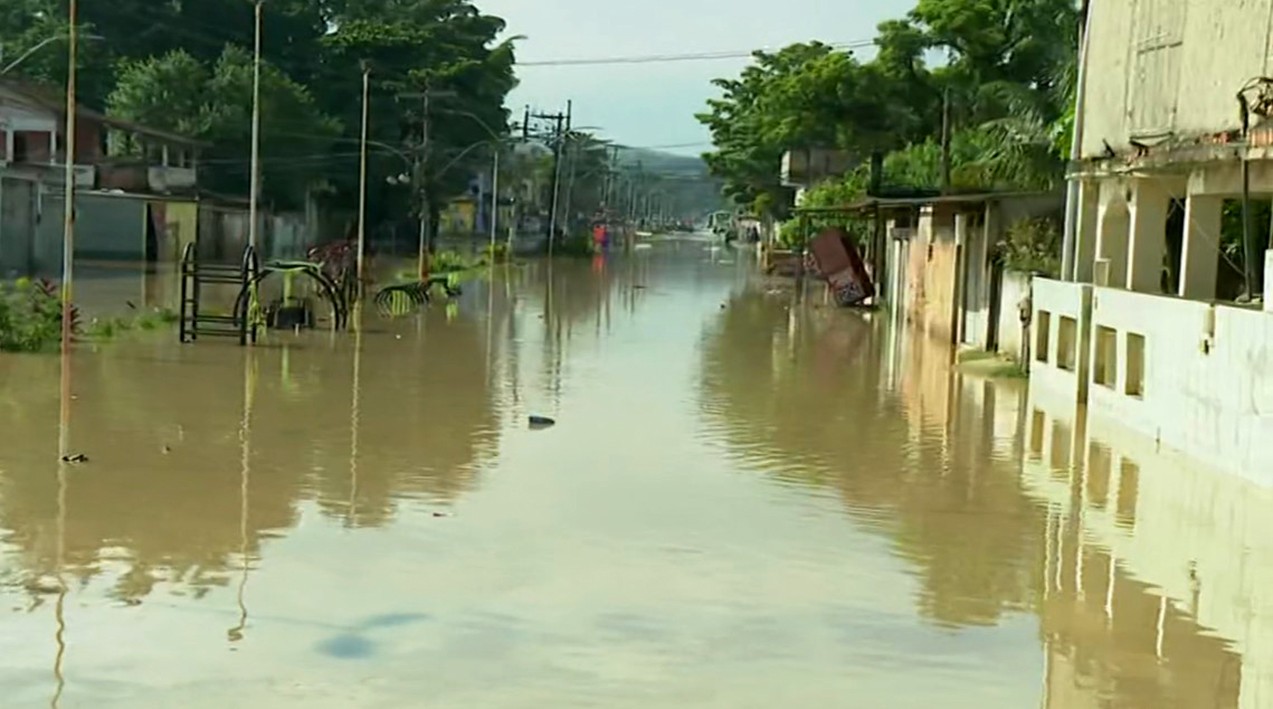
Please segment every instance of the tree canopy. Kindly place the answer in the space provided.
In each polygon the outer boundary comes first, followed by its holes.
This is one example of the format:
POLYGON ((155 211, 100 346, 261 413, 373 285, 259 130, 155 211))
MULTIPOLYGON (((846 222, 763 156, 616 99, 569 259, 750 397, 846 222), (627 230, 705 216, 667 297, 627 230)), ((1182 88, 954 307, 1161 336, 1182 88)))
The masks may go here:
MULTIPOLYGON (((339 206, 355 203, 363 68, 371 70, 371 138, 376 145, 370 167, 372 213, 382 215, 411 201, 411 195, 386 184, 384 177, 409 171, 421 145, 421 102, 400 96, 429 89, 448 98, 436 101, 431 112, 429 163, 424 172, 435 205, 467 183, 459 168, 472 166, 483 151, 471 150, 456 162, 462 151, 506 131, 505 97, 515 85, 513 40, 499 41, 505 22, 482 12, 468 0, 270 0, 263 10, 262 163, 264 198, 280 206, 295 207, 317 187, 339 206)), ((210 188, 247 194, 254 26, 254 5, 246 0, 113 0, 109 3, 81 3, 80 97, 84 103, 151 126, 205 139, 215 145, 207 160, 210 188)), ((64 3, 57 0, 6 0, 0 8, 0 41, 5 65, 48 40, 53 40, 26 56, 12 73, 33 82, 62 83, 66 70, 64 3)))
MULTIPOLYGON (((850 52, 817 42, 793 45, 774 53, 759 52, 737 78, 716 80, 721 93, 698 118, 712 133, 714 149, 704 156, 713 173, 725 180, 727 194, 740 204, 780 218, 791 204, 791 193, 779 184, 780 157, 789 149, 821 147, 845 150, 865 166, 871 153, 885 154, 885 185, 931 189, 942 187, 941 144, 944 111, 951 115, 952 189, 1044 188, 1061 180, 1073 100, 1078 12, 1074 0, 1016 0, 992 3, 981 0, 921 0, 907 16, 879 24, 874 58, 864 62, 850 52)), ((848 199, 867 190, 866 167, 810 192, 813 200, 848 199)))

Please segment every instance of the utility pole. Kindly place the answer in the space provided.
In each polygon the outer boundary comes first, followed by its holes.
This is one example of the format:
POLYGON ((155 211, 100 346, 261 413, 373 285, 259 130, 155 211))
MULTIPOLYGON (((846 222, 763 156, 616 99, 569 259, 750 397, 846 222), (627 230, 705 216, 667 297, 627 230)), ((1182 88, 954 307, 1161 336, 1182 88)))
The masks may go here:
MULTIPOLYGON (((68 10, 69 25, 68 48, 68 67, 66 93, 65 145, 64 230, 63 242, 61 344, 64 368, 68 366, 66 358, 69 354, 72 335, 72 295, 75 200, 75 165, 77 117, 77 0, 70 0, 68 10)), ((62 440, 59 455, 66 456, 66 441, 62 440)))
POLYGON ((253 87, 250 170, 250 208, 248 238, 248 244, 255 251, 258 246, 259 201, 260 189, 260 167, 259 163, 260 147, 260 124, 261 118, 260 99, 263 11, 264 0, 256 0, 254 10, 254 26, 253 87))
POLYGON ((357 275, 357 297, 361 299, 364 276, 366 226, 367 186, 367 149, 369 114, 370 84, 370 67, 364 61, 362 75, 362 106, 360 152, 360 189, 358 214, 357 253, 356 267, 357 275))
POLYGON ((941 188, 943 193, 947 193, 951 190, 952 174, 952 162, 951 153, 952 133, 950 88, 946 87, 943 96, 942 130, 941 137, 941 188))
POLYGON ((572 135, 567 134, 565 147, 566 153, 566 160, 568 167, 568 176, 566 182, 566 189, 564 201, 564 229, 569 233, 573 222, 574 207, 573 202, 573 192, 577 170, 578 155, 579 151, 572 135))
POLYGON ((549 203, 549 216, 547 230, 549 257, 553 253, 558 215, 558 203, 560 188, 562 164, 562 152, 565 145, 565 139, 571 127, 572 113, 572 102, 568 100, 566 113, 548 114, 537 114, 532 117, 554 122, 553 137, 554 152, 552 185, 549 203))
POLYGON ((431 98, 436 97, 440 98, 454 96, 454 91, 434 91, 426 84, 423 91, 414 93, 400 93, 398 99, 411 100, 419 99, 421 103, 421 143, 416 157, 414 175, 415 190, 419 200, 419 225, 418 262, 417 272, 422 281, 427 278, 426 254, 432 248, 431 229, 431 210, 427 196, 427 184, 428 180, 427 169, 430 146, 430 110, 431 98))
POLYGON ((499 178, 501 145, 498 141, 493 144, 492 184, 491 191, 492 202, 490 222, 490 251, 488 255, 492 268, 495 262, 495 252, 497 233, 499 202, 499 178))

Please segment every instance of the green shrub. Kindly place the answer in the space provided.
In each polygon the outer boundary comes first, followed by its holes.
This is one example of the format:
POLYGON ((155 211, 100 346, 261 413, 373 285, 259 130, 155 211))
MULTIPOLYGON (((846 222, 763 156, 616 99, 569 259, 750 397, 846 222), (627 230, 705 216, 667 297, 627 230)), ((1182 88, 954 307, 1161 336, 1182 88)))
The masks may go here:
POLYGON ((1056 277, 1060 270, 1061 235, 1055 220, 1050 218, 1022 219, 1009 226, 1003 239, 998 245, 1001 257, 1006 268, 1015 271, 1040 274, 1049 277, 1056 277))
MULTIPOLYGON (((0 284, 0 351, 19 352, 35 352, 51 349, 61 341, 62 315, 61 298, 57 285, 45 280, 20 279, 11 285, 0 284)), ((73 308, 71 312, 73 330, 78 330, 78 311, 73 308)))

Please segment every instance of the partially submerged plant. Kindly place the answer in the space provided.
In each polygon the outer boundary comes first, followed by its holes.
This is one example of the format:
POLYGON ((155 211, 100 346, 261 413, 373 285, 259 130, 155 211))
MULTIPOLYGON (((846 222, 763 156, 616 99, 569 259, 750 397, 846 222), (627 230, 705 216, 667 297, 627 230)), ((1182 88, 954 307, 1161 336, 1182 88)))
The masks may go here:
MULTIPOLYGON (((58 286, 47 280, 34 280, 23 278, 10 285, 0 284, 0 351, 19 352, 36 352, 52 348, 60 342, 62 326, 62 301, 58 286)), ((79 310, 72 307, 70 311, 72 332, 79 332, 79 310)))

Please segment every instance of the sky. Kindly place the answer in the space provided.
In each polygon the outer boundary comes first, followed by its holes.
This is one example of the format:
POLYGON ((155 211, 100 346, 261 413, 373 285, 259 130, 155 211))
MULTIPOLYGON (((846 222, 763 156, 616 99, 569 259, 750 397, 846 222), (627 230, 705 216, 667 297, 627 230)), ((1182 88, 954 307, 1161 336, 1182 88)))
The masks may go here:
MULTIPOLYGON (((606 0, 474 0, 481 10, 506 19, 509 35, 526 35, 518 44, 518 63, 564 60, 714 53, 744 53, 757 49, 777 49, 795 42, 818 40, 832 44, 872 39, 879 21, 901 16, 913 6, 913 0, 650 0, 623 3, 606 0)), ((521 84, 507 102, 517 117, 525 104, 549 114, 564 109, 568 98, 574 101, 575 124, 627 146, 656 148, 689 156, 709 149, 709 133, 693 118, 717 92, 709 82, 716 77, 735 77, 749 61, 743 58, 615 65, 517 67, 521 84)))

